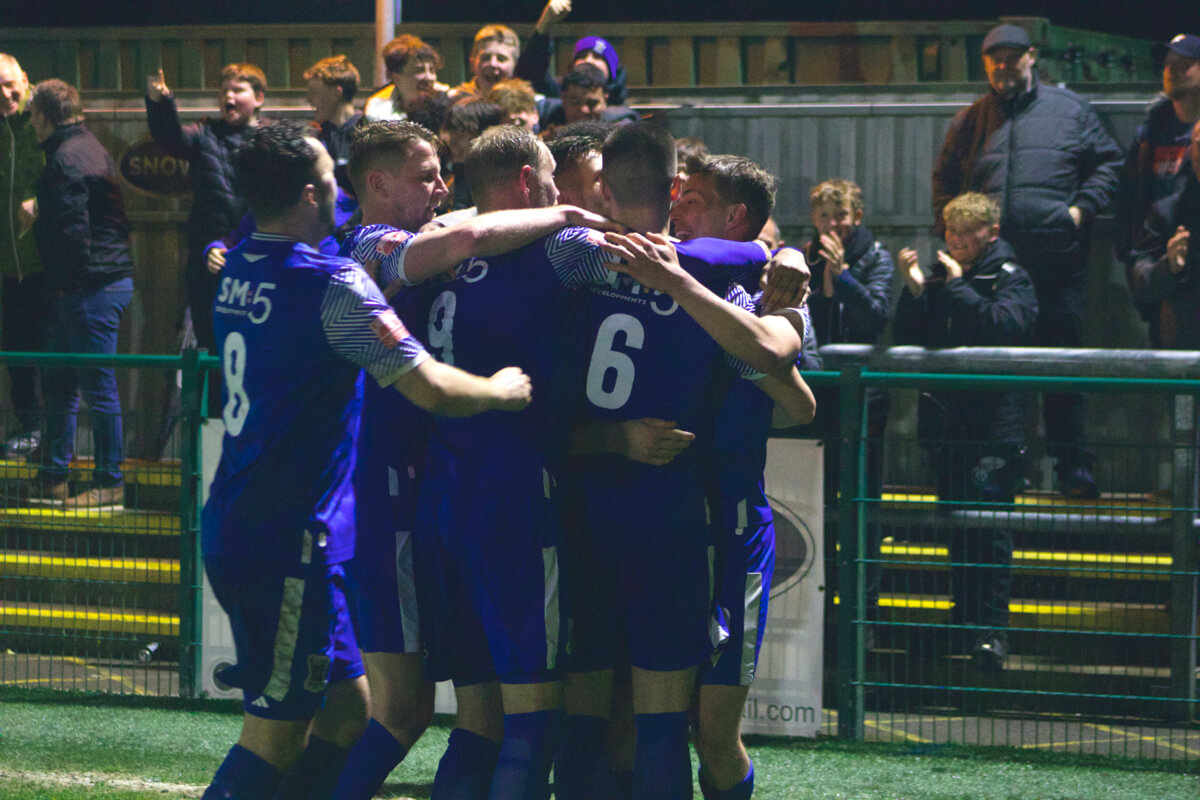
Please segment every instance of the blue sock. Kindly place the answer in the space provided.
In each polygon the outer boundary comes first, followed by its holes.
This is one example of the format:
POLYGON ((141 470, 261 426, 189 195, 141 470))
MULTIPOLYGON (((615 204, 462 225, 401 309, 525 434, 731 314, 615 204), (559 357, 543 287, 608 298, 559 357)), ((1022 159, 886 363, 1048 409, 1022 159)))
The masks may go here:
POLYGON ((609 787, 610 797, 614 800, 631 800, 633 789, 633 771, 628 769, 619 769, 615 768, 611 770, 609 777, 610 781, 609 787))
POLYGON ((719 791, 714 784, 710 775, 702 764, 697 773, 702 796, 706 800, 719 800, 719 791))
POLYGON ((596 795, 597 787, 602 785, 602 774, 608 767, 604 737, 608 719, 593 716, 577 715, 567 715, 565 727, 566 731, 558 750, 554 767, 555 781, 555 797, 559 800, 578 800, 596 795))
POLYGON ((563 710, 546 710, 520 714, 504 714, 504 736, 497 765, 488 795, 489 800, 544 800, 549 797, 549 774, 565 716, 563 710))
POLYGON ((496 766, 501 744, 464 729, 456 728, 450 734, 447 748, 439 763, 431 791, 431 800, 485 800, 496 766))
POLYGON ((688 737, 689 723, 687 711, 652 714, 635 715, 636 741, 633 789, 633 800, 689 800, 692 796, 691 766, 688 737))
POLYGON ((282 777, 277 769, 257 755, 236 743, 228 753, 202 797, 203 800, 268 800, 273 797, 282 777))
POLYGON ((334 796, 334 788, 347 758, 348 750, 316 736, 310 736, 309 741, 300 759, 289 773, 284 776, 275 794, 276 800, 328 800, 334 796))
POLYGON ((752 761, 749 770, 746 776, 736 785, 728 789, 717 792, 713 797, 717 800, 750 800, 753 793, 754 783, 754 769, 752 761))
POLYGON ((407 749, 380 723, 372 717, 363 735, 350 751, 338 781, 334 795, 339 800, 370 800, 380 788, 390 773, 406 757, 407 749))

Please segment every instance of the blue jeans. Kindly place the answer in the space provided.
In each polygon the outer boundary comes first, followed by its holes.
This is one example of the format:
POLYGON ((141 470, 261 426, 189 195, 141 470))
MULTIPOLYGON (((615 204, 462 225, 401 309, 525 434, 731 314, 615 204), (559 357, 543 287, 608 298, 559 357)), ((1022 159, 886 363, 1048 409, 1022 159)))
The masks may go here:
MULTIPOLYGON (((121 409, 115 374, 112 368, 69 368, 53 367, 44 369, 42 381, 47 415, 40 478, 55 483, 67 480, 70 461, 73 457, 80 391, 90 408, 94 439, 95 469, 93 481, 97 486, 120 486, 123 482, 120 466, 124 456, 121 409)), ((46 352, 116 354, 120 317, 132 299, 133 283, 131 278, 123 278, 95 290, 80 291, 61 296, 54 303, 48 322, 46 352)))

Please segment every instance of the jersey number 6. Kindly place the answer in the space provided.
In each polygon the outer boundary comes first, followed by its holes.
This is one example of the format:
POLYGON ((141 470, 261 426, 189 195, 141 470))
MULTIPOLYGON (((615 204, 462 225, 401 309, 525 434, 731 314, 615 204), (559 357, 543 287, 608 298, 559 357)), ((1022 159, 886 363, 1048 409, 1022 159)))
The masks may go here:
POLYGON ((644 329, 640 321, 633 316, 618 313, 607 317, 599 327, 591 357, 586 382, 586 394, 589 402, 598 407, 611 410, 622 408, 631 396, 636 371, 634 361, 625 353, 615 349, 617 333, 624 333, 624 347, 634 350, 640 350, 644 342, 644 329))

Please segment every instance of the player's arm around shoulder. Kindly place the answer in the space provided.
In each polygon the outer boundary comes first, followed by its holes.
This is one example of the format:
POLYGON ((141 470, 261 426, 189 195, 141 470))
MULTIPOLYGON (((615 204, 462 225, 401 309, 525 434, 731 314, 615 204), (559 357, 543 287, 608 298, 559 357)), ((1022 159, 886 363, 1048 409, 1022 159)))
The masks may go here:
POLYGON ((617 230, 621 227, 606 218, 576 207, 563 205, 546 208, 493 211, 447 227, 421 233, 414 238, 406 255, 405 272, 408 283, 418 283, 444 273, 469 258, 496 255, 520 248, 563 227, 580 226, 603 230, 617 230))
POLYGON ((784 428, 811 423, 816 414, 816 399, 811 390, 797 369, 794 365, 784 376, 766 375, 754 383, 775 402, 775 412, 772 419, 772 427, 777 428, 784 428))

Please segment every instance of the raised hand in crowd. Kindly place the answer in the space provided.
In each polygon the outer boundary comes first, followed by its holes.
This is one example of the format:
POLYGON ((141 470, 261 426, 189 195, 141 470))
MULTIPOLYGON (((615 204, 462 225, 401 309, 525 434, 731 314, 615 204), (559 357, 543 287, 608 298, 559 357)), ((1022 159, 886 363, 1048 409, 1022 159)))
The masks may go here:
POLYGON ((148 76, 147 81, 147 93, 151 101, 158 102, 167 97, 171 97, 171 92, 166 82, 163 69, 159 68, 157 75, 148 76))
POLYGON ((206 258, 206 265, 209 272, 216 274, 222 270, 225 264, 225 248, 217 247, 212 247, 207 251, 206 258))
POLYGON ((947 252, 939 250, 937 254, 937 258, 946 271, 946 281, 961 279, 964 271, 960 263, 950 256, 947 252))
POLYGON ((545 34, 547 29, 551 26, 561 21, 567 17, 572 9, 572 5, 571 0, 548 0, 536 24, 535 29, 538 33, 545 34))

